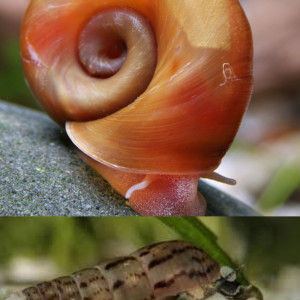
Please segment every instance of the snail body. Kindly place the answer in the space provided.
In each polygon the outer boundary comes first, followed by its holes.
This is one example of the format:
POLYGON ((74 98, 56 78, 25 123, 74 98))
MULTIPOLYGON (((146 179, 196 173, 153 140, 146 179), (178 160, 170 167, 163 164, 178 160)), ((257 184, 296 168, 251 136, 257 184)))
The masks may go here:
POLYGON ((246 287, 239 284, 236 280, 234 272, 227 267, 222 267, 214 261, 202 250, 188 243, 180 241, 172 241, 152 245, 142 248, 131 255, 114 259, 75 273, 69 276, 61 277, 48 282, 41 283, 10 296, 7 300, 25 300, 76 299, 105 300, 103 299, 125 300, 129 299, 136 300, 160 300, 185 295, 184 299, 197 300, 205 299, 216 293, 220 293, 228 299, 243 300, 253 297, 258 300, 263 300, 260 292, 253 286, 246 287))
POLYGON ((52 0, 48 1, 32 0, 24 19, 21 37, 23 67, 29 86, 38 100, 51 117, 66 128, 67 134, 76 146, 82 151, 88 162, 106 178, 116 190, 128 198, 131 206, 143 215, 202 215, 205 210, 205 201, 197 192, 198 177, 220 178, 213 173, 233 141, 248 103, 252 87, 252 40, 249 25, 237 0, 191 0, 187 1, 175 0, 52 0))

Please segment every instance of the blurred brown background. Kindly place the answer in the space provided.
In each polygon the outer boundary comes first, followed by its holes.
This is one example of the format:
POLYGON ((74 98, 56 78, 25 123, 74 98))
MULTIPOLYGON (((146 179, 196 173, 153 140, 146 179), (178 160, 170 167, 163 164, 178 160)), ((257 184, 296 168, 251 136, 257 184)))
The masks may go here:
MULTIPOLYGON (((236 178, 238 182, 237 187, 228 187, 224 185, 214 184, 248 204, 255 206, 264 214, 277 215, 300 215, 300 83, 300 0, 240 0, 246 12, 253 30, 255 55, 254 60, 254 73, 255 79, 254 92, 250 106, 237 139, 218 171, 226 176, 236 178)), ((22 15, 30 0, 0 0, 0 99, 16 103, 38 109, 38 106, 28 90, 23 77, 19 55, 19 45, 18 38, 22 15)))

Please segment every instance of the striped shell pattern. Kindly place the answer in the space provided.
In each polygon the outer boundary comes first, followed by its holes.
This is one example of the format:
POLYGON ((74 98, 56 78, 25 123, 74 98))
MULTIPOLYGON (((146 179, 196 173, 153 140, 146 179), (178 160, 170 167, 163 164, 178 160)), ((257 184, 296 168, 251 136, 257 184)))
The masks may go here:
MULTIPOLYGON (((7 300, 83 300, 147 300, 174 299, 178 296, 182 296, 186 299, 205 299, 217 292, 222 292, 222 285, 218 284, 222 282, 221 269, 220 265, 213 260, 202 250, 188 243, 180 241, 171 241, 148 246, 141 249, 128 256, 118 258, 104 262, 94 267, 85 269, 68 276, 58 278, 48 282, 44 282, 32 287, 27 288, 20 292, 11 295, 7 300)), ((229 297, 226 299, 247 299, 249 298, 229 297)), ((235 282, 230 282, 233 286, 238 287, 239 283, 235 282)), ((226 296, 231 294, 227 292, 226 296)))

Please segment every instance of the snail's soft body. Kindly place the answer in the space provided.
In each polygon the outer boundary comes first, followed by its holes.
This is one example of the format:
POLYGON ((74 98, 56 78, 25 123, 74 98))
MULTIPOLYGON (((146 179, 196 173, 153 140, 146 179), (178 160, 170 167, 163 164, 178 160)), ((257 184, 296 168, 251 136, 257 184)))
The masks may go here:
POLYGON ((54 120, 61 124, 65 124, 67 133, 76 146, 87 156, 87 160, 121 193, 129 199, 129 204, 140 213, 147 215, 199 215, 204 213, 205 203, 197 197, 198 177, 221 178, 213 173, 233 141, 248 103, 252 87, 252 39, 248 22, 237 0, 138 0, 32 0, 25 16, 22 28, 21 40, 24 71, 29 85, 37 99, 54 120))
POLYGON ((205 299, 216 293, 221 293, 228 299, 245 300, 251 297, 258 300, 262 300, 262 296, 256 288, 251 286, 247 288, 239 284, 231 274, 222 274, 222 268, 202 250, 188 243, 180 241, 172 241, 151 245, 141 249, 129 256, 121 257, 100 264, 65 277, 61 277, 26 289, 10 296, 7 300, 79 300, 153 300, 174 299, 178 296, 185 296, 184 299, 197 300, 205 299))

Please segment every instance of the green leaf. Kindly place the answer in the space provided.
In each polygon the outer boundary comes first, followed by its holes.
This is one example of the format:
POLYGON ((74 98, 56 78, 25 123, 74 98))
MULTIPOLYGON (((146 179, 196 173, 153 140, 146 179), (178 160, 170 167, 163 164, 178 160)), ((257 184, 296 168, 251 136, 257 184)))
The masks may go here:
MULTIPOLYGON (((163 223, 171 228, 185 240, 190 242, 202 249, 213 259, 221 265, 228 266, 235 270, 240 270, 240 266, 236 264, 224 250, 219 246, 217 242, 217 238, 214 233, 203 224, 199 218, 193 217, 156 217, 163 223)), ((242 272, 238 271, 238 281, 242 284, 249 284, 248 280, 242 272)))
POLYGON ((296 189, 300 187, 300 167, 296 165, 291 165, 289 164, 282 167, 276 174, 262 194, 258 201, 260 209, 265 211, 269 211, 275 208, 280 206, 285 203, 296 189))

